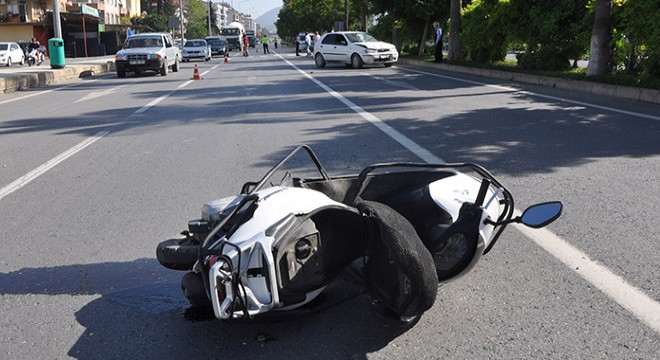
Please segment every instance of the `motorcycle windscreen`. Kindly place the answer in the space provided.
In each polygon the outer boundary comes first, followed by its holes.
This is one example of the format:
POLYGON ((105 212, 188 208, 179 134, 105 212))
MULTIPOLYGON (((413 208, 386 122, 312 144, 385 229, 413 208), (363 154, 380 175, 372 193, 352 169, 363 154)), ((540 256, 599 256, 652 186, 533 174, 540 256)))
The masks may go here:
POLYGON ((370 243, 367 251, 368 261, 366 265, 367 284, 372 297, 395 313, 401 319, 419 316, 433 305, 436 299, 438 284, 433 258, 422 242, 412 225, 400 214, 388 206, 377 202, 364 201, 358 204, 358 210, 366 216, 370 233, 370 243))
POLYGON ((336 277, 353 261, 364 254, 366 242, 362 235, 361 216, 355 210, 336 206, 329 206, 315 211, 307 215, 291 218, 288 224, 281 224, 275 236, 276 240, 273 244, 273 253, 275 264, 280 303, 285 307, 305 302, 310 299, 309 294, 325 286, 336 277))

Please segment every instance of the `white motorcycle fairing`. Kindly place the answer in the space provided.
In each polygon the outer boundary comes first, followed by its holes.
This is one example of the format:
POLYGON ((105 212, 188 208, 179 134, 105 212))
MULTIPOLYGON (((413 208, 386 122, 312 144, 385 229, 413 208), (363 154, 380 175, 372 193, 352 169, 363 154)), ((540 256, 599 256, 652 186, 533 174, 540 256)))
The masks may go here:
MULTIPOLYGON (((326 230, 322 235, 317 227, 338 227, 327 223, 342 219, 349 224, 342 224, 353 231, 359 227, 360 215, 345 205, 332 200, 321 192, 302 188, 274 187, 259 191, 253 194, 258 198, 253 216, 228 237, 223 236, 208 248, 213 254, 204 260, 212 266, 208 269, 211 301, 215 316, 220 319, 226 319, 257 315, 272 310, 282 310, 303 305, 316 297, 340 270, 364 250, 359 239, 355 240, 357 252, 349 252, 341 264, 330 266, 324 260, 325 251, 335 251, 337 246, 346 247, 346 239, 336 239, 326 230), (333 221, 325 213, 332 214, 333 221)), ((204 272, 204 266, 199 261, 195 268, 204 272)), ((361 236, 358 228, 357 234, 351 237, 361 236)), ((339 228, 333 232, 342 232, 339 228)), ((232 201, 224 202, 233 205, 232 201)))

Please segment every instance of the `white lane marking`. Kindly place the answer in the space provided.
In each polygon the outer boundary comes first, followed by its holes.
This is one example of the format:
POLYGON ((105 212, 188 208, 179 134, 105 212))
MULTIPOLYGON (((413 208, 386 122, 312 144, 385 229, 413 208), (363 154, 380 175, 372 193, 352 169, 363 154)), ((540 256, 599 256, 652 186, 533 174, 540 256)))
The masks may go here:
POLYGON ((195 80, 189 80, 181 84, 176 88, 180 89, 183 88, 187 86, 195 80))
POLYGON ((422 74, 467 83, 499 89, 542 98, 579 105, 622 114, 659 121, 660 121, 660 116, 656 116, 635 112, 599 105, 591 103, 574 100, 526 91, 512 87, 499 85, 490 84, 453 77, 422 71, 414 69, 405 68, 403 70, 422 74))
POLYGON ((404 135, 390 127, 378 118, 344 97, 335 91, 296 66, 280 55, 276 54, 279 57, 289 65, 323 89, 355 112, 367 121, 371 123, 404 147, 427 163, 441 163, 445 161, 437 157, 427 150, 423 148, 404 135))
POLYGON ((165 95, 159 97, 153 100, 146 105, 135 111, 134 114, 140 114, 145 112, 162 101, 164 100, 171 95, 174 91, 171 91, 171 92, 165 95))
MULTIPOLYGON (((63 89, 75 86, 82 84, 82 83, 74 83, 76 84, 71 84, 47 90, 37 92, 33 93, 23 96, 3 101, 0 101, 0 105, 29 98, 36 96, 45 94, 62 89, 63 89)), ((94 79, 93 80, 85 81, 84 83, 87 84, 91 82, 98 81, 94 79)))
MULTIPOLYGON (((110 133, 109 131, 102 131, 85 140, 26 174, 8 185, 0 189, 0 200, 6 196, 19 189, 60 163, 110 133)), ((169 93, 153 100, 149 103, 136 111, 134 114, 138 114, 143 113, 168 97, 177 90, 175 89, 169 93)), ((74 86, 80 84, 73 84, 48 90, 3 102, 0 102, 0 104, 46 93, 56 90, 74 86)), ((193 80, 189 80, 177 87, 181 88, 189 84, 193 80)), ((114 89, 120 88, 127 85, 122 85, 104 92, 109 93, 114 89)))
POLYGON ((6 186, 0 189, 0 199, 1 199, 19 189, 65 160, 72 156, 103 137, 110 133, 108 131, 101 131, 55 157, 33 170, 6 186))
POLYGON ((521 225, 514 225, 517 229, 530 238, 539 246, 555 257, 576 273, 600 290, 658 333, 660 333, 660 304, 649 297, 641 290, 629 284, 621 277, 613 273, 605 267, 590 259, 588 255, 565 241, 547 229, 531 229, 521 225))
POLYGON ((124 85, 120 85, 115 87, 100 91, 94 91, 89 93, 83 97, 75 101, 74 103, 76 103, 84 101, 93 99, 104 96, 109 95, 123 87, 127 86, 125 83, 124 85))
MULTIPOLYGON (((612 299, 658 333, 660 333, 660 304, 649 297, 644 292, 629 284, 622 278, 614 274, 608 269, 592 260, 584 253, 553 233, 546 229, 533 230, 522 226, 515 227, 537 244, 572 270, 576 272, 588 282, 595 286, 612 299)), ((300 69, 278 54, 278 56, 285 62, 357 113, 366 120, 373 124, 427 163, 437 163, 444 162, 402 134, 385 124, 379 119, 353 103, 321 82, 300 69)))

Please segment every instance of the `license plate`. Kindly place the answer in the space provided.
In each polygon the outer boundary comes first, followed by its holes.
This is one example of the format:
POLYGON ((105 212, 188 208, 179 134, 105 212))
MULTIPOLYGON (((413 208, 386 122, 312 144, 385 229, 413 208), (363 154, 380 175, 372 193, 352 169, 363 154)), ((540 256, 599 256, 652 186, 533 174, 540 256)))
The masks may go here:
POLYGON ((391 57, 391 55, 380 55, 380 59, 390 59, 391 57))
POLYGON ((129 64, 132 65, 141 65, 145 64, 145 61, 143 60, 133 60, 129 61, 129 64))

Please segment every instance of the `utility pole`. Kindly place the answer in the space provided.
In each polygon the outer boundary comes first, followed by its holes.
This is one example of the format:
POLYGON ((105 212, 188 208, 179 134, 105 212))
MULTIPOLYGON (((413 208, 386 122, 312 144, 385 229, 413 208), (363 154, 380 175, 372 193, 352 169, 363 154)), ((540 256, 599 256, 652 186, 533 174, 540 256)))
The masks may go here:
POLYGON ((344 27, 344 31, 348 31, 349 13, 349 1, 347 0, 345 0, 344 9, 345 13, 344 20, 345 22, 344 27))
POLYGON ((54 34, 55 38, 62 38, 62 33, 59 8, 58 0, 53 0, 53 16, 54 34))
MULTIPOLYGON (((180 18, 179 20, 180 24, 181 42, 181 46, 185 45, 184 44, 184 34, 183 15, 183 0, 179 0, 179 6, 180 18)), ((53 0, 55 1, 57 0, 53 0)))
POLYGON ((208 35, 206 36, 212 36, 211 29, 211 11, 212 1, 210 0, 208 0, 209 4, 208 9, 208 35))

